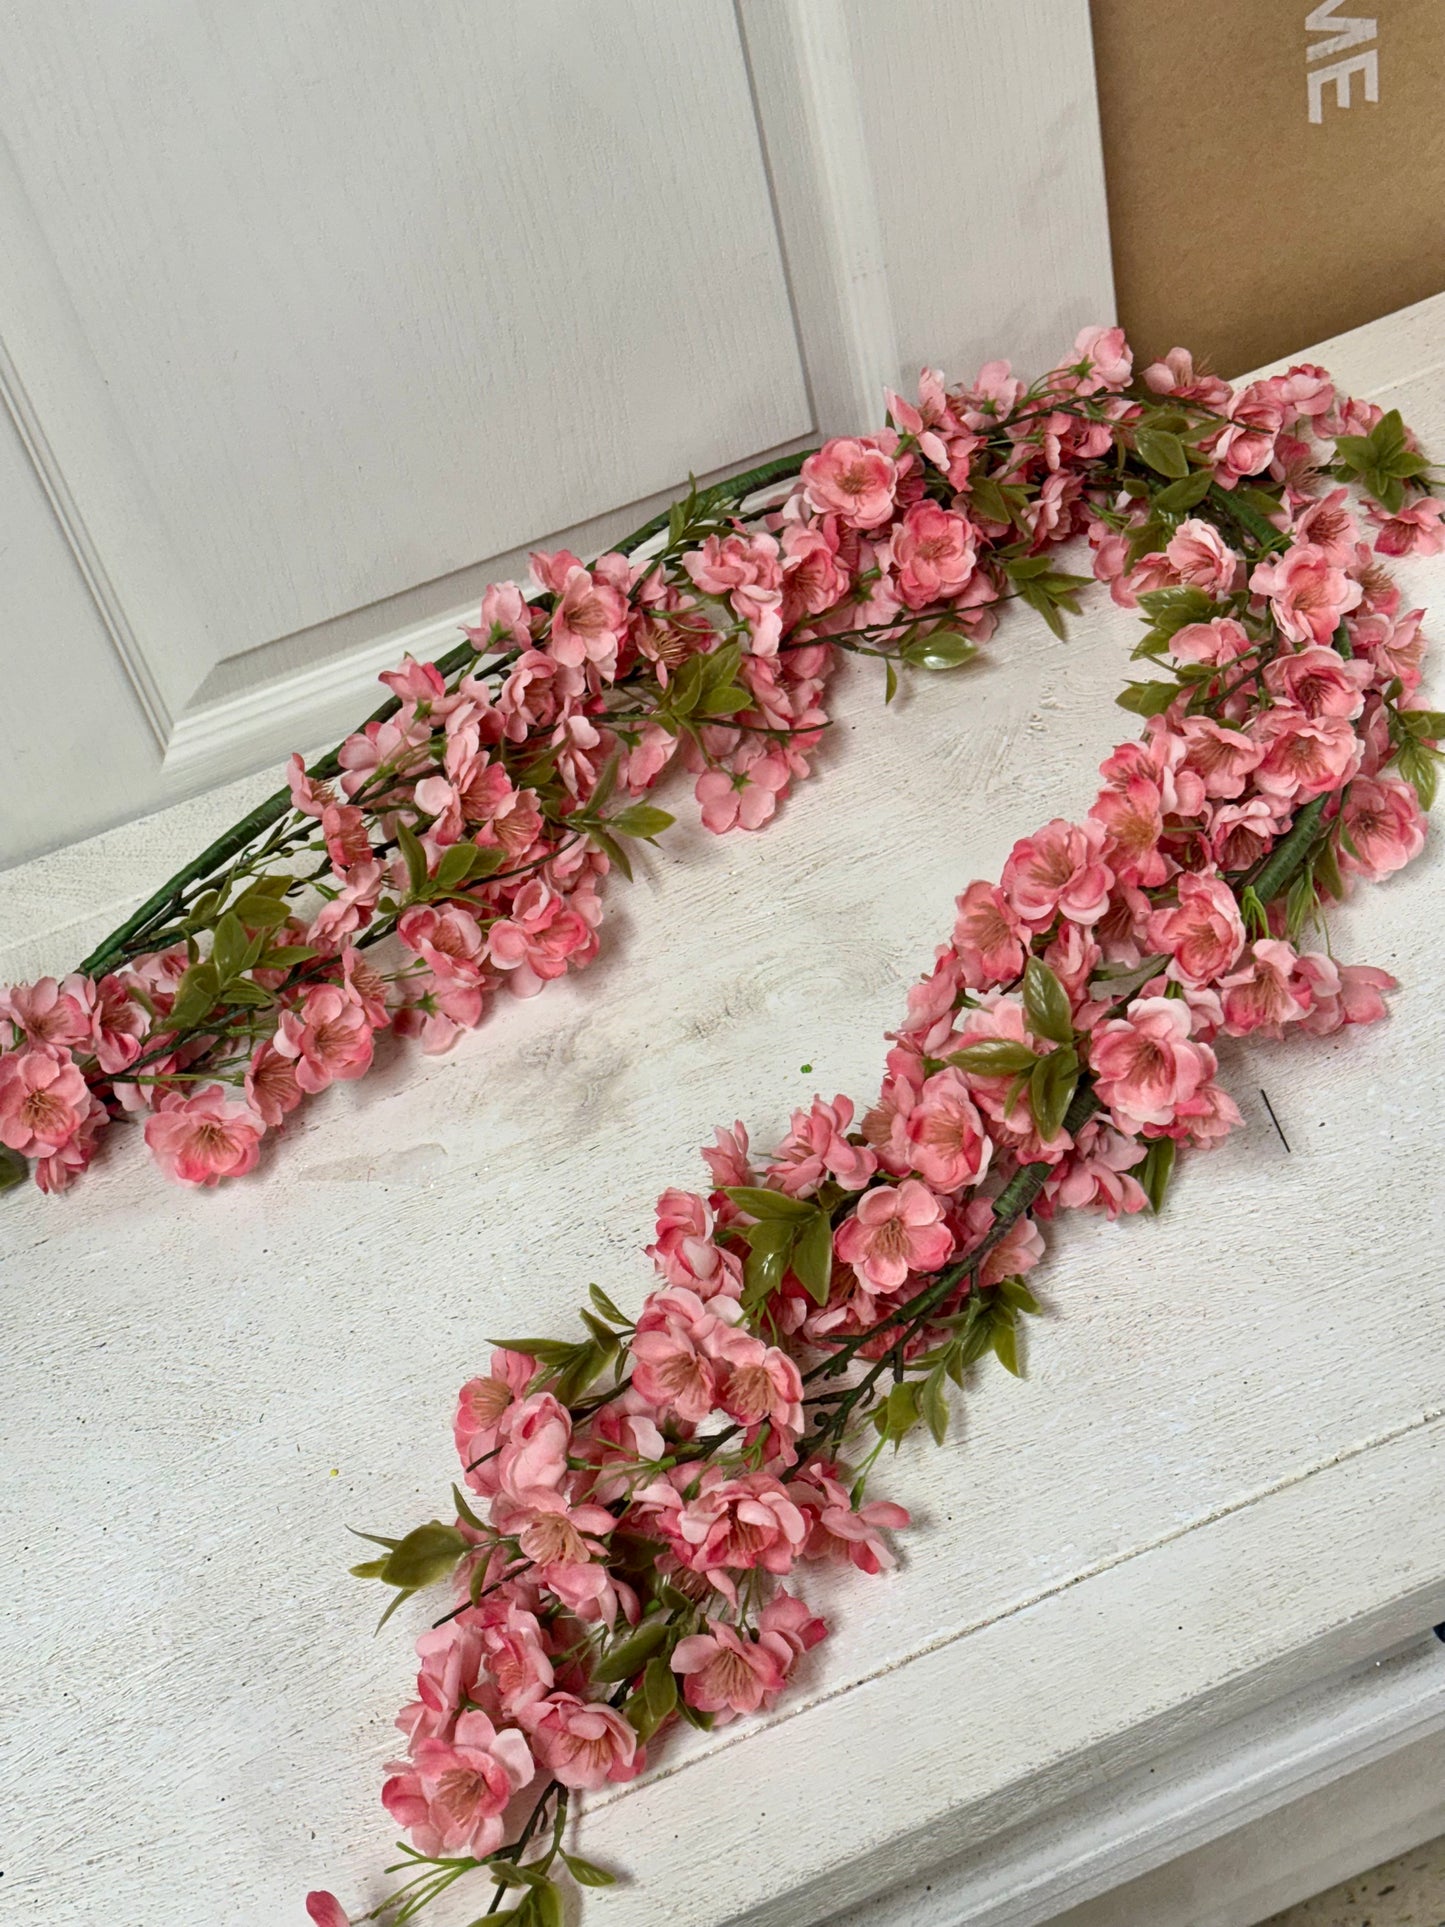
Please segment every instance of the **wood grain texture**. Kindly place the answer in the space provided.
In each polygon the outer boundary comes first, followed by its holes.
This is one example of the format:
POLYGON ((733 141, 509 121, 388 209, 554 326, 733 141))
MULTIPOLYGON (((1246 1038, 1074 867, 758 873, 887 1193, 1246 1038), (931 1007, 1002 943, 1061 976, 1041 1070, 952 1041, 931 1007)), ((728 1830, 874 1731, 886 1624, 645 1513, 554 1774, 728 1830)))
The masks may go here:
MULTIPOLYGON (((1084 804, 1121 721, 1113 705, 1134 621, 1096 596, 1065 645, 1015 610, 978 668, 915 684, 887 711, 871 675, 845 673, 824 768, 762 837, 715 840, 681 826, 611 905, 602 958, 587 976, 497 1013, 445 1059, 397 1061, 304 1112, 257 1181, 202 1196, 162 1188, 127 1141, 69 1199, 9 1198, 0 1214, 7 1381, 0 1519, 11 1560, 5 1888, 18 1918, 64 1927, 117 1916, 169 1926, 268 1927, 297 1918, 299 1893, 322 1881, 372 1905, 391 1836, 374 1799, 391 1713, 409 1686, 404 1624, 370 1640, 378 1599, 345 1576, 348 1524, 392 1531, 445 1505, 451 1388, 483 1360, 489 1336, 558 1327, 590 1278, 629 1303, 644 1290, 651 1203, 664 1184, 705 1181, 691 1147, 737 1115, 767 1144, 813 1090, 867 1095, 882 1069, 883 1037, 970 877, 994 875, 1016 835, 1084 804)), ((636 1883, 588 1901, 595 1927, 803 1927, 1197 1732, 1445 1618, 1445 1492, 1438 944, 1445 870, 1435 846, 1401 878, 1363 891, 1333 925, 1337 954, 1398 972, 1392 1022, 1342 1038, 1230 1049, 1223 1067, 1249 1125, 1213 1157, 1190 1159, 1160 1221, 1056 1229, 1025 1383, 982 1372, 946 1450, 905 1449, 883 1481, 916 1515, 896 1576, 810 1584, 837 1624, 775 1716, 667 1747, 651 1778, 592 1807, 586 1850, 632 1869, 636 1883), (1263 1114, 1262 1085, 1294 1146, 1288 1157, 1263 1114)), ((0 978, 63 967, 245 799, 242 785, 10 874, 0 895, 0 978)), ((1344 382, 1399 405, 1430 447, 1445 448, 1444 300, 1319 349, 1344 382)), ((1412 600, 1445 603, 1445 561, 1401 568, 1412 600)))

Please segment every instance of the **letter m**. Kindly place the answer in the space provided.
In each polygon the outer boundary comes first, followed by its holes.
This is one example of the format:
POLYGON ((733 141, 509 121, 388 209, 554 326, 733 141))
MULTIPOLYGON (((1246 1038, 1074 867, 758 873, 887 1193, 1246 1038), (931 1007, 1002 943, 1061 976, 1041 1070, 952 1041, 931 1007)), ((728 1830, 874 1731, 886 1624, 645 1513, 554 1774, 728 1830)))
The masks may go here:
POLYGON ((1308 61, 1313 62, 1342 52, 1375 39, 1377 35, 1377 21, 1376 17, 1337 15, 1336 10, 1343 0, 1320 0, 1307 17, 1305 27, 1308 34, 1328 34, 1332 37, 1310 44, 1308 51, 1308 61))

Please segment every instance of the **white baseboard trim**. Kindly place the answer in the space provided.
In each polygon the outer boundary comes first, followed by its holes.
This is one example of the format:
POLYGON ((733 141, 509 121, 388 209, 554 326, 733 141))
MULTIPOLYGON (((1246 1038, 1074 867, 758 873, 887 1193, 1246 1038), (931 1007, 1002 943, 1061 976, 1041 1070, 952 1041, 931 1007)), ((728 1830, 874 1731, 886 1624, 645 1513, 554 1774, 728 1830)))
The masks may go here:
POLYGON ((1176 1927, 1243 1927, 1445 1830, 1445 1645, 1428 1636, 1405 1649, 1278 1701, 1113 1779, 952 1861, 937 1865, 887 1896, 834 1919, 829 1927, 1176 1927))

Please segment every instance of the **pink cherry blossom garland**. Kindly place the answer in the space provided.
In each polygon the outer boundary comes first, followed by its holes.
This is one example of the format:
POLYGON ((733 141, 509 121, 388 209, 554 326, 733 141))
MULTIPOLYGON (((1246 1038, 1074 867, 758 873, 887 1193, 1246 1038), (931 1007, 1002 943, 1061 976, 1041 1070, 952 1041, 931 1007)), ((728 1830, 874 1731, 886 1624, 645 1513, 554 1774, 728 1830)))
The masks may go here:
POLYGON ((32 1170, 42 1190, 62 1191, 88 1166, 116 1118, 136 1118, 155 1162, 172 1180, 206 1186, 254 1170, 264 1143, 305 1100, 369 1072, 380 1032, 414 1036, 435 1052, 478 1023, 499 987, 525 997, 597 955, 603 884, 632 837, 650 840, 674 819, 642 799, 677 760, 693 771, 703 824, 713 833, 764 828, 794 781, 807 775, 827 724, 826 688, 840 649, 885 659, 891 697, 898 667, 949 669, 970 660, 1005 594, 1021 593, 1056 619, 1076 580, 1049 570, 1044 552, 1071 531, 1058 483, 1080 494, 1090 435, 1109 437, 1113 399, 1090 373, 1081 335, 1077 365, 1026 391, 1016 382, 948 402, 934 381, 934 426, 898 427, 779 462, 688 501, 589 568, 568 552, 533 555, 534 594, 510 582, 487 589, 478 625, 442 665, 407 661, 381 678, 393 699, 311 771, 293 756, 284 790, 174 878, 70 975, 0 990, 0 1189, 32 1170), (967 492, 1009 475, 1017 437, 1054 413, 1073 424, 1037 494, 1020 470, 1015 500, 967 504, 967 492), (797 475, 784 502, 763 515, 741 516, 758 483, 797 475))
MULTIPOLYGON (((780 1146, 759 1156, 741 1122, 716 1132, 709 1194, 665 1191, 648 1254, 660 1278, 633 1322, 595 1285, 576 1340, 513 1342, 461 1390, 453 1429, 462 1472, 451 1521, 423 1524, 354 1571, 396 1589, 389 1611, 421 1587, 451 1579, 455 1602, 420 1639, 417 1696, 397 1720, 407 1742, 381 1797, 409 1836, 398 1890, 366 1917, 406 1921, 470 1872, 486 1872, 521 1927, 553 1927, 562 1920, 561 1871, 588 1886, 613 1877, 563 1847, 571 1793, 636 1776, 655 1737, 679 1719, 704 1728, 771 1705, 826 1626, 786 1581, 815 1559, 877 1573, 894 1562, 884 1534, 908 1523, 901 1507, 866 1496, 877 1456, 921 1424, 944 1440, 951 1392, 988 1351, 1017 1372, 1017 1319, 1037 1308, 1024 1277, 1042 1257, 1041 1223, 1066 1206, 1123 1214, 1160 1204, 1179 1145, 1209 1148, 1242 1120, 1217 1078, 1217 1037, 1331 1031, 1382 1017, 1390 976, 1299 945, 1327 902, 1400 868, 1421 848, 1442 717, 1417 705, 1424 641, 1376 556, 1445 549, 1427 463, 1397 417, 1339 395, 1323 370, 1307 365, 1234 392, 1175 350, 1128 395, 1132 360, 1119 330, 1091 330, 1023 422, 1017 385, 999 363, 961 394, 926 376, 918 408, 890 398, 895 427, 951 493, 937 512, 1042 541, 1087 529, 1097 577, 1149 624, 1135 654, 1167 678, 1129 685, 1120 703, 1148 718, 1142 738, 1114 750, 1088 814, 1019 839, 997 883, 970 883, 932 970, 911 993, 877 1099, 862 1114, 842 1095, 795 1113, 780 1146), (990 408, 1013 423, 1013 453, 988 474, 971 462, 990 408), (523 1788, 540 1786, 524 1824, 508 1829, 509 1808, 523 1788), (1363 484, 1372 548, 1342 485, 1363 484)), ((896 511, 896 449, 832 443, 803 470, 808 498, 869 527, 896 511)), ((955 533, 917 502, 889 541, 889 568, 930 596, 956 580, 955 533)), ((306 1903, 316 1927, 347 1927, 340 1901, 319 1890, 306 1903)), ((1024 553, 1008 570, 1017 592, 1046 579, 1024 553)), ((1035 600, 1051 611, 1074 579, 1052 576, 1035 600)))

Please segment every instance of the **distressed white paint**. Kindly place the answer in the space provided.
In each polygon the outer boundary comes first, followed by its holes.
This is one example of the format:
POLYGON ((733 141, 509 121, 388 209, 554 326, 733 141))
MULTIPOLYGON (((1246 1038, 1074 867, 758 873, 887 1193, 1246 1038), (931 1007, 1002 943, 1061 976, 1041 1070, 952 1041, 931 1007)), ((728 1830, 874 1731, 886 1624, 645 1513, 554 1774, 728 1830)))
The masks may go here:
POLYGON ((253 6, 0 0, 5 145, 0 150, 0 387, 22 455, 0 454, 7 523, 54 517, 69 544, 12 545, 0 563, 6 689, 31 677, 30 659, 73 664, 62 728, 105 783, 74 783, 66 757, 33 758, 25 781, 0 768, 0 864, 25 857, 258 766, 368 707, 362 683, 395 638, 446 631, 487 580, 519 569, 539 541, 596 550, 697 473, 742 467, 772 448, 880 420, 882 385, 910 380, 923 359, 960 368, 1003 345, 1034 367, 1112 303, 1084 0, 895 0, 885 9, 842 0, 537 0, 445 0, 410 10, 361 0, 260 0, 253 6), (78 620, 66 616, 77 579, 89 593, 78 620))
MULTIPOLYGON (((1134 623, 1097 596, 1065 645, 1015 610, 979 668, 912 686, 890 710, 867 672, 843 676, 834 748, 764 836, 715 840, 682 825, 612 906, 603 957, 590 973, 497 1013, 445 1059, 403 1058, 308 1109, 255 1181, 203 1196, 161 1188, 128 1141, 69 1198, 9 1197, 0 1209, 6 1372, 0 1518, 8 1558, 5 1890, 23 1917, 59 1927, 119 1918, 169 1927, 276 1927, 320 1881, 371 1905, 391 1834, 374 1801, 392 1710, 408 1689, 405 1614, 373 1642, 376 1596, 345 1577, 349 1524, 390 1531, 446 1506, 450 1389, 483 1359, 489 1335, 557 1328, 590 1278, 635 1303, 655 1193, 704 1178, 690 1147, 739 1114, 766 1144, 813 1089, 865 1095, 880 1073, 884 1033, 970 876, 995 874, 1014 835, 1081 802, 1120 722, 1112 706, 1134 623)), ((1274 1699, 1303 1705, 1340 1674, 1445 1618, 1438 962, 1445 869, 1434 847, 1400 879, 1367 890, 1335 921, 1338 953, 1400 974, 1391 1023, 1342 1037, 1231 1051, 1226 1069, 1249 1126, 1213 1157, 1190 1160, 1158 1222, 1060 1225, 1041 1284, 1052 1313, 1031 1336, 1028 1381, 982 1372, 945 1451, 910 1446, 881 1475, 918 1519, 895 1577, 811 1585, 837 1624, 775 1716, 667 1746, 650 1780, 590 1804, 583 1839, 636 1880, 588 1902, 593 1927, 804 1927, 972 1849, 997 1872, 1027 1822, 1185 1748, 1274 1699), (1263 1113, 1262 1084, 1295 1148, 1287 1157, 1263 1113)), ((63 966, 263 786, 217 792, 11 873, 0 891, 0 978, 63 966)), ((1320 349, 1346 382, 1402 407, 1432 447, 1445 447, 1444 298, 1320 349)), ((1075 1898, 1139 1871, 1140 1821, 1089 1867, 1075 1898)), ((1402 569, 1412 598, 1445 604, 1445 560, 1402 569)))

